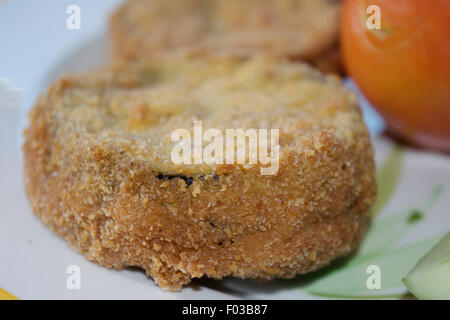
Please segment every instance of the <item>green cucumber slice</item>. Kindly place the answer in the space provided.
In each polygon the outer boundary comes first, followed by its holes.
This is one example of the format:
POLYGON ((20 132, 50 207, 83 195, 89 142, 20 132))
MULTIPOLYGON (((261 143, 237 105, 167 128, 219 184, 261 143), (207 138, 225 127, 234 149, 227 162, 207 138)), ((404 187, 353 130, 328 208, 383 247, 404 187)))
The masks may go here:
POLYGON ((403 281, 411 293, 419 299, 437 299, 450 300, 450 231, 446 236, 425 255, 410 272, 403 281))

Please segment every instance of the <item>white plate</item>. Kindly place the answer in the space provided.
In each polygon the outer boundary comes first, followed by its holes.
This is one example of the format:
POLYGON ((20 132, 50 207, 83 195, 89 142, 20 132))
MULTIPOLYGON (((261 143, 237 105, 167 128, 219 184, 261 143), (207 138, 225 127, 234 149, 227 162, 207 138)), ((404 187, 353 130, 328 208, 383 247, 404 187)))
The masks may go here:
MULTIPOLYGON (((438 239, 450 229, 450 159, 443 155, 398 148, 386 139, 378 137, 374 141, 379 168, 380 186, 379 209, 358 255, 334 263, 323 271, 291 280, 275 281, 260 283, 235 279, 215 280, 199 280, 178 293, 162 291, 143 272, 136 270, 113 271, 93 264, 68 247, 64 240, 54 235, 31 213, 22 183, 20 143, 25 114, 33 104, 39 92, 43 92, 48 84, 66 72, 84 70, 107 61, 107 16, 119 1, 63 1, 59 0, 29 1, 22 0, 0 1, 0 38, 2 42, 0 53, 0 77, 8 81, 0 81, 0 199, 2 207, 0 215, 0 287, 23 299, 70 299, 74 298, 129 299, 225 299, 242 298, 297 299, 338 298, 401 298, 407 291, 400 281, 417 261, 438 239), (66 29, 67 7, 75 3, 81 7, 81 30, 66 29), (78 265, 81 270, 81 290, 69 290, 65 284, 69 275, 65 272, 70 265, 78 265), (367 288, 367 268, 371 265, 379 266, 381 273, 381 290, 367 288)), ((374 133, 381 129, 383 123, 368 109, 366 120, 374 133)), ((0 289, 0 298, 4 295, 0 289)))

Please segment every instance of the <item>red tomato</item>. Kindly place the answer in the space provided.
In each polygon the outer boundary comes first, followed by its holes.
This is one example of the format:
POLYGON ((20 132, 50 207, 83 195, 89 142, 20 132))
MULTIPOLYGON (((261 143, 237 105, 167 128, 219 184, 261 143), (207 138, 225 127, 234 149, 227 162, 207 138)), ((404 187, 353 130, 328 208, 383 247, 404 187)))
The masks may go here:
POLYGON ((369 100, 385 119, 391 133, 409 142, 426 147, 450 152, 450 0, 344 0, 343 9, 341 39, 344 62, 348 72, 369 100), (366 13, 369 5, 378 5, 380 14, 381 29, 369 29, 366 24, 367 20, 374 12, 366 13))

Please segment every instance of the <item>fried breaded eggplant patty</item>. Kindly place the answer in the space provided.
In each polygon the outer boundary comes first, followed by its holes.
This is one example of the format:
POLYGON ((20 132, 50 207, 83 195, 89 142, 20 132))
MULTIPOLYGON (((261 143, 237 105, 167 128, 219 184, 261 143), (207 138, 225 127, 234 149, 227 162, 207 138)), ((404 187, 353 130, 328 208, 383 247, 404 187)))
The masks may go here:
POLYGON ((339 71, 340 61, 328 54, 338 39, 340 2, 335 0, 190 0, 177 1, 157 0, 129 0, 114 13, 110 23, 115 57, 130 60, 145 58, 162 51, 186 50, 206 54, 216 54, 238 56, 250 56, 257 53, 270 54, 279 57, 286 57, 305 60, 313 63, 318 62, 316 67, 324 67, 324 71, 339 71))
POLYGON ((289 278, 318 269, 337 257, 347 254, 356 248, 366 228, 369 209, 375 198, 374 162, 371 142, 356 99, 337 78, 323 75, 304 64, 280 61, 265 57, 246 59, 222 58, 191 59, 170 57, 112 66, 77 75, 66 76, 56 82, 39 99, 29 115, 30 123, 25 132, 24 152, 26 188, 33 210, 49 227, 90 260, 105 266, 118 269, 133 266, 143 268, 161 287, 176 290, 198 277, 222 278, 226 276, 260 279, 289 278), (175 164, 171 159, 172 142, 171 133, 180 127, 192 131, 193 121, 201 121, 204 129, 252 128, 279 129, 279 168, 274 175, 261 175, 262 164, 175 164))

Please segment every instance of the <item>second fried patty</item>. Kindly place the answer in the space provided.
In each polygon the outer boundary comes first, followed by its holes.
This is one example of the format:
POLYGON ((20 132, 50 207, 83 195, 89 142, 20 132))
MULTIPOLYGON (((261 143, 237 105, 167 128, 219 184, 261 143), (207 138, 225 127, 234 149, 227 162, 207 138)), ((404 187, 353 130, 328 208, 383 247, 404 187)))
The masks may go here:
POLYGON ((215 278, 230 276, 261 279, 288 278, 320 268, 335 258, 351 252, 358 244, 366 227, 369 209, 375 198, 374 164, 372 146, 355 97, 336 78, 324 76, 303 64, 279 61, 268 58, 236 59, 226 58, 189 59, 172 57, 104 68, 86 74, 67 76, 53 84, 44 96, 39 99, 31 112, 24 146, 26 188, 34 211, 48 226, 89 259, 105 266, 119 269, 129 266, 142 267, 161 287, 176 290, 194 278, 205 276, 215 278), (275 175, 261 175, 258 165, 194 165, 174 164, 169 156, 172 149, 171 133, 178 128, 192 129, 193 120, 201 120, 205 129, 250 128, 278 128, 280 133, 279 169, 275 175))
MULTIPOLYGON (((339 1, 327 0, 190 0, 177 1, 157 0, 129 0, 113 14, 110 25, 115 56, 124 59, 142 59, 165 51, 188 50, 210 54, 219 54, 245 57, 259 53, 270 54, 274 56, 302 59, 313 61, 326 52, 337 42, 340 5, 339 1)), ((329 63, 336 63, 332 59, 329 63)))

